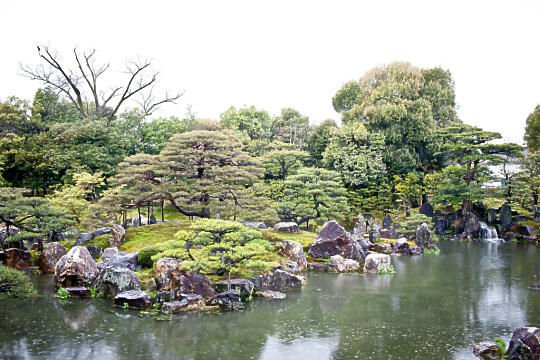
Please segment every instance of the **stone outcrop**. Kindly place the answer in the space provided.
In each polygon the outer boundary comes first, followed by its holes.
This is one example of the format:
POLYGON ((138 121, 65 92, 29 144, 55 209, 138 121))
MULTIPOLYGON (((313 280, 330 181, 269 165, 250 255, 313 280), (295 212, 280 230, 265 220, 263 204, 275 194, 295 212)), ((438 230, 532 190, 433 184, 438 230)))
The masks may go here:
POLYGON ((335 255, 329 258, 328 265, 328 270, 334 272, 352 272, 360 270, 360 265, 357 261, 350 259, 345 259, 339 255, 335 255))
POLYGON ((512 212, 510 207, 508 204, 504 204, 499 208, 500 218, 500 222, 504 229, 508 229, 512 224, 513 223, 512 218, 512 212))
POLYGON ((91 286, 98 274, 98 268, 87 249, 81 246, 74 246, 66 255, 62 256, 55 266, 54 273, 55 271, 54 282, 56 288, 64 287, 91 286))
POLYGON ((352 235, 355 240, 363 239, 363 235, 366 233, 367 229, 367 225, 366 221, 364 217, 361 213, 358 213, 357 222, 356 220, 355 226, 353 230, 353 235, 352 235))
POLYGON ((368 273, 380 273, 383 269, 387 271, 390 269, 391 259, 389 255, 382 254, 376 253, 372 253, 367 256, 364 266, 363 272, 368 273))
POLYGON ((5 265, 9 267, 14 269, 21 270, 34 267, 35 265, 30 252, 16 248, 7 248, 3 253, 1 257, 5 265))
POLYGON ((204 275, 193 272, 178 269, 182 264, 181 260, 170 258, 162 258, 156 263, 155 280, 158 291, 163 292, 170 292, 173 300, 179 300, 181 294, 197 294, 202 296, 203 298, 208 299, 215 295, 215 290, 212 288, 210 280, 204 275))
POLYGON ((334 255, 340 255, 345 258, 362 261, 365 257, 363 250, 356 240, 335 221, 332 220, 324 224, 317 238, 310 246, 308 251, 309 255, 315 258, 327 258, 334 255))
POLYGON ((311 262, 309 263, 308 264, 308 269, 311 271, 326 271, 328 270, 328 266, 327 263, 323 262, 311 262))
POLYGON ((41 271, 48 273, 54 273, 54 268, 56 264, 60 259, 63 256, 67 254, 67 250, 63 245, 58 242, 52 242, 47 245, 42 252, 38 260, 38 265, 41 271))
POLYGON ((500 358, 499 351, 499 347, 497 343, 493 341, 483 341, 477 343, 473 345, 473 354, 477 357, 481 359, 488 360, 496 360, 500 358))
POLYGON ((268 274, 253 276, 253 282, 255 286, 255 290, 258 292, 270 290, 271 291, 275 291, 284 292, 301 289, 304 279, 302 276, 294 275, 284 271, 277 269, 272 275, 268 274))
POLYGON ((111 230, 109 238, 109 246, 112 247, 120 247, 125 241, 125 237, 126 235, 125 230, 121 225, 115 224, 114 224, 111 230))
POLYGON ((130 290, 140 290, 141 287, 139 277, 131 270, 127 268, 113 267, 103 264, 98 264, 99 273, 94 282, 94 286, 97 291, 102 292, 106 296, 114 297, 119 293, 130 290))
POLYGON ((131 290, 119 293, 114 299, 114 305, 121 307, 127 306, 125 304, 130 308, 137 309, 146 309, 152 305, 152 301, 149 295, 145 291, 137 290, 131 290))
POLYGON ((245 221, 239 220, 238 222, 242 223, 243 224, 248 227, 260 229, 266 229, 268 228, 264 222, 249 221, 245 221))
POLYGON ((392 226, 392 217, 388 214, 384 216, 382 220, 382 227, 385 229, 390 229, 392 226))
MULTIPOLYGON (((243 301, 252 297, 254 290, 254 284, 250 280, 244 279, 230 279, 231 289, 238 291, 243 301)), ((214 284, 214 289, 218 292, 224 292, 228 290, 228 280, 224 280, 218 282, 214 284)))
POLYGON ((243 304, 242 304, 239 292, 233 289, 232 290, 226 291, 218 294, 214 296, 206 302, 206 305, 211 306, 219 306, 223 310, 243 310, 244 308, 243 304))
POLYGON ((298 226, 295 222, 279 222, 274 225, 273 229, 276 231, 292 233, 296 233, 300 232, 300 230, 298 226))
POLYGON ((375 245, 374 243, 373 249, 375 252, 389 255, 392 254, 392 246, 391 244, 381 243, 376 243, 375 245))
POLYGON ((280 251, 281 254, 289 258, 297 264, 299 270, 302 271, 307 269, 307 260, 301 244, 297 242, 290 240, 285 240, 282 244, 280 251))
POLYGON ((432 205, 428 202, 424 202, 420 208, 419 211, 419 213, 431 218, 433 218, 434 214, 434 210, 432 205))

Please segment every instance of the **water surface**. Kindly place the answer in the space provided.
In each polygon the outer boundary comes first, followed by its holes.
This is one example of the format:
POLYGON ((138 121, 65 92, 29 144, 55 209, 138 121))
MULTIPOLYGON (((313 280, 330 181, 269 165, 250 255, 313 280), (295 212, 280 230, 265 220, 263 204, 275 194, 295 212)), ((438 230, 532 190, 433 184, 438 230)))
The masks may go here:
POLYGON ((61 301, 53 297, 51 276, 41 276, 38 281, 42 298, 30 301, 5 301, 0 306, 0 359, 295 359, 474 359, 470 348, 475 341, 500 337, 508 341, 514 328, 522 326, 540 326, 540 295, 527 288, 534 282, 540 280, 540 249, 529 245, 486 243, 462 243, 440 242, 441 256, 391 257, 397 273, 393 275, 307 273, 307 284, 301 291, 289 294, 285 300, 275 301, 257 299, 247 305, 246 311, 220 314, 184 313, 177 315, 170 321, 158 321, 139 316, 137 311, 113 308, 111 299, 88 299, 61 301))

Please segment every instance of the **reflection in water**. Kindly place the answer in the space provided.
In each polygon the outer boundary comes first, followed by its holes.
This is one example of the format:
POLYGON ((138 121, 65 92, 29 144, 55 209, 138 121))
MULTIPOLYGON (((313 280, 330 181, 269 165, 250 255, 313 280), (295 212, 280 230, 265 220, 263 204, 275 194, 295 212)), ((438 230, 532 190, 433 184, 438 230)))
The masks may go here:
POLYGON ((93 299, 61 301, 53 297, 51 276, 41 276, 38 283, 43 297, 34 301, 5 301, 0 307, 0 358, 43 359, 67 359, 76 358, 99 359, 320 359, 473 359, 471 345, 476 341, 498 337, 508 340, 515 326, 540 325, 540 296, 526 288, 540 277, 539 257, 540 249, 530 246, 490 242, 460 243, 442 242, 440 246, 443 254, 437 256, 393 257, 396 275, 376 275, 309 273, 306 286, 301 292, 291 293, 282 301, 256 300, 249 304, 244 312, 215 314, 197 313, 183 313, 174 317, 172 321, 156 321, 146 317, 139 317, 136 311, 113 309, 111 299, 93 299))

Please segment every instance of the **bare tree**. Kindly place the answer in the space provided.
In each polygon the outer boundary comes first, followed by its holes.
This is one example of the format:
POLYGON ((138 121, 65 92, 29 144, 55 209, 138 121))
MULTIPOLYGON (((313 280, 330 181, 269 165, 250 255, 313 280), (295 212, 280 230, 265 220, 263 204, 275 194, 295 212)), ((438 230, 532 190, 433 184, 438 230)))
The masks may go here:
POLYGON ((21 65, 21 69, 27 77, 33 80, 37 80, 50 87, 59 94, 70 100, 84 117, 94 116, 98 118, 105 118, 108 126, 126 100, 139 98, 138 102, 146 115, 150 115, 161 105, 165 103, 174 103, 183 93, 170 94, 166 92, 164 96, 157 98, 154 94, 154 88, 157 82, 159 73, 151 71, 151 61, 128 61, 126 65, 127 78, 124 84, 104 90, 101 83, 101 76, 109 70, 110 63, 97 64, 95 60, 95 50, 80 53, 76 47, 73 52, 76 65, 72 68, 60 62, 60 57, 57 52, 45 46, 37 46, 38 54, 44 61, 44 63, 32 66, 21 65))

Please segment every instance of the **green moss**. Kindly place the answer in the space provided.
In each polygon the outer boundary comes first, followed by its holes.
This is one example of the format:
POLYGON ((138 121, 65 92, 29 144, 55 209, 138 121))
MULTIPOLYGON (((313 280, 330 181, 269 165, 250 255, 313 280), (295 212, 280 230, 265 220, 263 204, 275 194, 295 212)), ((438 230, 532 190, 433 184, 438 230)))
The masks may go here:
POLYGON ((13 298, 33 298, 38 295, 37 291, 34 287, 28 275, 16 270, 0 264, 0 299, 13 298))
POLYGON ((66 249, 69 252, 73 246, 74 246, 76 241, 74 240, 71 240, 67 241, 60 241, 60 245, 61 243, 66 249))
POLYGON ((315 241, 317 234, 311 232, 303 231, 296 233, 292 233, 282 232, 271 230, 262 230, 263 235, 263 239, 274 243, 277 242, 282 242, 285 240, 292 240, 297 242, 301 244, 306 251, 311 243, 315 241))

